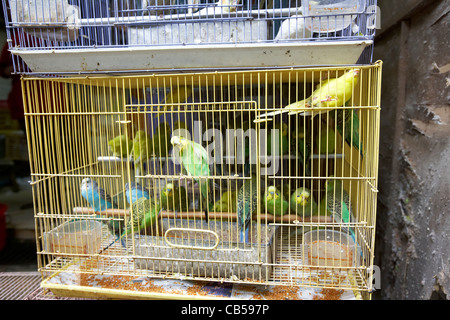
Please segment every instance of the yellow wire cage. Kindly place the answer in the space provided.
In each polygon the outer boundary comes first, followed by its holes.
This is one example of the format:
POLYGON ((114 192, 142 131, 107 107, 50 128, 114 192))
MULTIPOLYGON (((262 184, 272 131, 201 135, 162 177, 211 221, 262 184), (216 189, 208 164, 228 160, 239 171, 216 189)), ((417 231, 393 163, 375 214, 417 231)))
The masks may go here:
POLYGON ((35 214, 38 266, 43 275, 42 286, 59 295, 112 298, 218 298, 202 292, 202 284, 213 283, 230 286, 243 297, 253 288, 292 288, 297 298, 309 290, 334 290, 351 298, 370 298, 372 290, 377 188, 380 103, 381 61, 372 65, 318 68, 300 68, 191 73, 57 78, 24 77, 22 82, 35 214), (350 72, 357 72, 343 98, 346 103, 340 106, 336 97, 343 83, 331 88, 318 104, 313 102, 315 93, 350 72), (291 111, 277 114, 287 106, 295 106, 291 111), (195 160, 199 154, 207 156, 200 161, 195 160), (174 282, 185 287, 174 289, 174 282))

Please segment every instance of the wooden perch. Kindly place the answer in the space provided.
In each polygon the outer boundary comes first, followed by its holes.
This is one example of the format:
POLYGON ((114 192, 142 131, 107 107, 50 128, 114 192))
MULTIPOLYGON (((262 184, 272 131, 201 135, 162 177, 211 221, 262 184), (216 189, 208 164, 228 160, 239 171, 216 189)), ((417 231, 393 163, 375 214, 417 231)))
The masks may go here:
MULTIPOLYGON (((296 221, 300 222, 323 223, 329 223, 334 221, 330 216, 315 216, 302 218, 302 216, 292 215, 275 216, 271 214, 261 214, 261 221, 275 222, 280 223, 282 222, 287 223, 293 223, 296 221)), ((162 211, 160 214, 160 218, 203 219, 205 219, 205 213, 200 211, 180 212, 176 213, 171 211, 162 211)), ((208 212, 208 219, 216 219, 237 221, 237 213, 213 212, 208 212)), ((118 216, 122 217, 131 215, 128 209, 107 209, 101 212, 102 216, 118 216)), ((73 207, 73 213, 78 214, 95 215, 96 213, 93 209, 84 207, 73 207)), ((254 221, 257 215, 253 215, 253 219, 254 221)))

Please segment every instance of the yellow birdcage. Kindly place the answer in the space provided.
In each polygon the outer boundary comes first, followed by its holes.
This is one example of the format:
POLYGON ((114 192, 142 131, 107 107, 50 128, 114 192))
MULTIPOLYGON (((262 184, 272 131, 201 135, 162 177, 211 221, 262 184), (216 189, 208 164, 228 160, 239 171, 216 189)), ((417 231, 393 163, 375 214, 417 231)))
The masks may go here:
POLYGON ((25 112, 37 235, 39 269, 44 275, 42 286, 59 295, 116 298, 249 298, 257 296, 273 297, 279 287, 290 287, 296 297, 319 297, 323 289, 336 290, 341 298, 368 298, 373 290, 372 280, 376 212, 380 107, 381 61, 372 65, 329 67, 272 69, 192 73, 56 78, 24 77, 23 81, 25 112), (232 295, 212 296, 202 285, 210 283, 233 287, 232 295), (353 74, 346 84, 341 81, 346 74, 353 74))

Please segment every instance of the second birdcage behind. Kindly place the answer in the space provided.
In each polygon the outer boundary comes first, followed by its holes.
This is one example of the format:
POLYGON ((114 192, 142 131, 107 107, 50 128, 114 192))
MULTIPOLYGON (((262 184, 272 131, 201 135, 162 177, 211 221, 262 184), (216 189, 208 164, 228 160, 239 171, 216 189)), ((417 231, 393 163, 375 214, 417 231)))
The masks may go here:
POLYGON ((96 1, 78 0, 3 0, 9 50, 13 53, 15 73, 63 74, 160 71, 186 69, 262 68, 268 66, 345 65, 359 63, 371 63, 374 37, 377 26, 377 0, 326 0, 314 1, 304 0, 262 1, 238 0, 158 0, 100 0, 96 1))
POLYGON ((287 286, 301 288, 326 288, 343 290, 353 298, 371 293, 376 213, 381 63, 358 67, 300 68, 227 72, 164 74, 112 77, 46 78, 23 78, 25 112, 37 234, 39 270, 45 275, 43 286, 63 295, 92 295, 108 297, 199 297, 191 291, 152 291, 144 285, 130 289, 127 285, 140 278, 188 283, 192 281, 226 283, 235 286, 287 286), (314 96, 328 89, 316 105, 314 96), (340 106, 337 97, 346 103, 340 106))

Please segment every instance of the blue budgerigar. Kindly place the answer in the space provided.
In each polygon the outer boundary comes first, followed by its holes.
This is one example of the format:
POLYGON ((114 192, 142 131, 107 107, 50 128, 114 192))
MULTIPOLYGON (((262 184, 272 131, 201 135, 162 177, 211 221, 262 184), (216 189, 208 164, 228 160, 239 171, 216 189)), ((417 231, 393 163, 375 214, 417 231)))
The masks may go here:
POLYGON ((88 202, 91 208, 97 213, 99 213, 107 209, 115 208, 115 206, 111 198, 103 189, 99 187, 97 182, 89 178, 82 179, 81 188, 81 194, 88 202))
POLYGON ((150 197, 149 191, 138 183, 136 182, 131 182, 131 184, 126 183, 125 186, 126 197, 129 204, 133 204, 136 201, 141 198, 149 199, 150 197))
POLYGON ((257 180, 255 176, 250 180, 246 180, 238 192, 237 201, 237 208, 238 226, 240 237, 240 243, 244 242, 249 244, 249 229, 251 221, 252 215, 256 210, 257 208, 258 195, 257 190, 257 180))
MULTIPOLYGON (((81 188, 81 194, 88 202, 90 207, 94 210, 98 217, 102 217, 101 213, 107 209, 118 208, 118 205, 112 201, 111 197, 101 188, 99 187, 97 182, 89 178, 82 179, 81 188)), ((120 221, 112 220, 104 223, 108 226, 111 233, 117 236, 122 232, 122 225, 120 221)))

